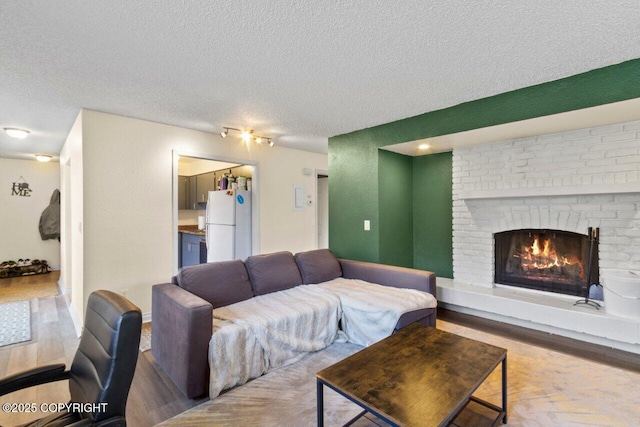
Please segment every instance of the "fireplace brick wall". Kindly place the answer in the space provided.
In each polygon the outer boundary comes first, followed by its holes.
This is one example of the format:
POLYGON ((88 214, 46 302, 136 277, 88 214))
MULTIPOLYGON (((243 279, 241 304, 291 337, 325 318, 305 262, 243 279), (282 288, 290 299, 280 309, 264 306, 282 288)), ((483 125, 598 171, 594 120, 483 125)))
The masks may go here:
POLYGON ((455 281, 492 288, 494 281, 494 233, 513 229, 532 228, 558 229, 586 234, 588 227, 600 227, 600 260, 601 280, 606 281, 607 272, 618 270, 631 270, 639 272, 640 259, 640 121, 624 123, 561 133, 492 143, 453 150, 453 264, 455 281))

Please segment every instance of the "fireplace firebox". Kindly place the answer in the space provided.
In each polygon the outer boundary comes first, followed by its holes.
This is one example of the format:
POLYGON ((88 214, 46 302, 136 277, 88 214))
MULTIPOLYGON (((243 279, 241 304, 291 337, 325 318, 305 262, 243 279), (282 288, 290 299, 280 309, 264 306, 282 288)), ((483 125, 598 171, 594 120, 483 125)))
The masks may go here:
POLYGON ((576 296, 586 296, 588 284, 599 283, 598 250, 598 240, 590 230, 588 235, 558 230, 530 229, 523 229, 495 233, 495 283, 576 296))

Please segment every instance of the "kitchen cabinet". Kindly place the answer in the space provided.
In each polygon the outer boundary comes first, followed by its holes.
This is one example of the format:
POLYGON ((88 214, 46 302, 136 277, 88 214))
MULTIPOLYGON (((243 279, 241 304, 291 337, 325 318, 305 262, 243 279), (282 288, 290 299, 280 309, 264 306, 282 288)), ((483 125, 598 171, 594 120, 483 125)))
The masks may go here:
POLYGON ((247 178, 251 178, 252 172, 252 167, 247 165, 244 165, 228 169, 191 176, 178 175, 178 209, 197 210, 205 209, 209 191, 213 191, 217 190, 217 181, 226 173, 232 172, 235 178, 242 176, 247 178))
POLYGON ((189 183, 190 177, 186 176, 178 176, 178 209, 184 210, 185 209, 189 209, 189 183))
POLYGON ((205 238, 199 235, 181 232, 181 267, 200 264, 201 262, 201 241, 205 238))
POLYGON ((188 208, 186 209, 195 210, 199 209, 199 206, 197 204, 197 186, 196 184, 197 180, 197 176, 190 176, 189 179, 189 201, 188 208))
POLYGON ((216 176, 215 172, 212 172, 193 176, 178 176, 178 209, 198 210, 205 209, 209 191, 215 190, 216 182, 216 176))
POLYGON ((206 203, 208 196, 208 191, 214 191, 216 188, 216 176, 215 172, 211 172, 203 174, 196 176, 196 203, 206 203))

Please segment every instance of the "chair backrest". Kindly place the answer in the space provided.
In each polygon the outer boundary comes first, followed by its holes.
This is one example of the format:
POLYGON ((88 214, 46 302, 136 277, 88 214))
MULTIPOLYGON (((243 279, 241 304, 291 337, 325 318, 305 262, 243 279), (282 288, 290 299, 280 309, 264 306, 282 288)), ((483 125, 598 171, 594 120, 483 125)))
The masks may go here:
MULTIPOLYGON (((89 297, 86 311, 84 329, 79 345, 70 369, 69 385, 71 402, 85 404, 101 404, 103 410, 86 412, 83 414, 94 422, 117 416, 124 417, 126 403, 135 370, 138 355, 142 321, 141 310, 123 296, 110 291, 100 290, 92 293, 89 297)), ((88 407, 95 407, 98 405, 82 405, 88 407)))

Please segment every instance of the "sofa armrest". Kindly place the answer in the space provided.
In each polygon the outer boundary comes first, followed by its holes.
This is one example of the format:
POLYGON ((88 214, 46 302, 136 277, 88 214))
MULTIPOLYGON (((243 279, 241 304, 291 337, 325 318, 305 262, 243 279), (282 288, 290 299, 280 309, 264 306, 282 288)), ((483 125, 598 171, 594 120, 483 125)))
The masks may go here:
POLYGON ((402 267, 392 266, 374 263, 350 260, 339 259, 340 264, 342 269, 343 277, 351 279, 358 279, 373 283, 392 287, 414 289, 429 293, 436 296, 436 275, 432 272, 402 267))
POLYGON ((212 333, 213 308, 210 303, 174 284, 168 283, 152 286, 152 338, 151 349, 153 357, 160 366, 187 397, 192 398, 203 395, 208 393, 209 376, 208 355, 208 348, 212 333))

